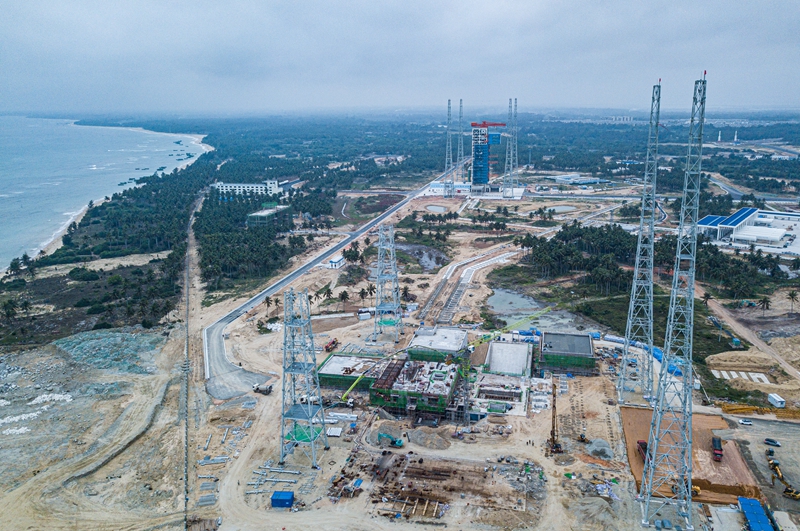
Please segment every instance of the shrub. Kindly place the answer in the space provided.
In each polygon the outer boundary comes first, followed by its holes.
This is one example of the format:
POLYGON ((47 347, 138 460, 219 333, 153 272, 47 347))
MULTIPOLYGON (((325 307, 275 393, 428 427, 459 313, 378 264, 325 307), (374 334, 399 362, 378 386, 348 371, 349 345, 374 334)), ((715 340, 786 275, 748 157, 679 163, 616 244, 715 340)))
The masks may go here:
POLYGON ((69 278, 78 281, 83 281, 85 282, 98 280, 100 278, 97 272, 89 270, 84 267, 78 267, 72 269, 68 274, 69 278))

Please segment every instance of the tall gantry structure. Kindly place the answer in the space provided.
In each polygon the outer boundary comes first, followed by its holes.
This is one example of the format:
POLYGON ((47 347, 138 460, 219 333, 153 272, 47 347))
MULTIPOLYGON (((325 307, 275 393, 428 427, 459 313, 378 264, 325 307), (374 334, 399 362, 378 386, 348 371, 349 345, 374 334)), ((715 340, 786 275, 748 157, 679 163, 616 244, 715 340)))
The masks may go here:
POLYGON ((643 183, 640 224, 638 236, 637 250, 625 338, 624 353, 617 386, 620 403, 628 402, 637 397, 634 393, 639 390, 645 402, 652 400, 653 388, 653 280, 654 250, 654 231, 656 206, 657 161, 661 87, 660 83, 653 86, 648 140, 643 183), (635 368, 628 364, 636 360, 635 368))
POLYGON ((316 370, 316 357, 311 324, 311 313, 307 290, 297 293, 292 288, 284 294, 283 374, 282 381, 281 444, 280 464, 284 463, 287 455, 292 454, 295 448, 300 448, 309 457, 314 468, 318 468, 318 452, 321 445, 326 451, 329 447, 325 430, 324 413, 318 377, 316 370))
POLYGON ((508 120, 508 130, 506 151, 505 168, 502 186, 502 194, 503 198, 513 198, 513 189, 518 186, 518 158, 517 154, 518 150, 517 125, 517 104, 516 97, 513 101, 513 109, 512 106, 512 98, 509 99, 508 120))
POLYGON ((446 137, 446 150, 445 165, 443 181, 444 188, 443 195, 445 197, 452 197, 455 195, 454 184, 454 177, 453 173, 454 169, 452 157, 452 131, 451 108, 451 100, 448 98, 446 137))
POLYGON ((394 230, 393 225, 380 225, 379 230, 378 253, 376 272, 376 301, 374 323, 373 341, 377 341, 381 334, 390 333, 395 343, 399 342, 399 336, 404 333, 401 315, 399 282, 395 251, 394 230))
POLYGON ((663 356, 648 442, 648 451, 639 496, 642 506, 642 525, 648 525, 666 505, 674 506, 679 516, 684 518, 686 529, 693 530, 692 517, 692 394, 694 383, 692 360, 695 270, 702 153, 702 141, 706 96, 706 78, 695 82, 682 205, 681 209, 672 289, 663 356))
POLYGON ((463 99, 460 99, 459 104, 459 118, 458 139, 457 168, 458 178, 460 182, 466 182, 466 173, 464 170, 464 153, 463 130, 463 99))

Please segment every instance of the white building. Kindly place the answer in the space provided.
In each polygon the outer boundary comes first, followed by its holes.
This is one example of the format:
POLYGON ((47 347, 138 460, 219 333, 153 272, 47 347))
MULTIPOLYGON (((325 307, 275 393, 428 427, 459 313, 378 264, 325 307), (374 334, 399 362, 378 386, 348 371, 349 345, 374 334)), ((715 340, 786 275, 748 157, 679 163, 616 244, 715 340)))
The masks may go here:
POLYGON ((235 184, 219 182, 210 185, 215 188, 221 193, 231 193, 242 194, 246 193, 253 194, 270 195, 279 194, 281 191, 277 180, 269 180, 262 183, 249 183, 235 184))
POLYGON ((771 226, 772 220, 793 220, 799 218, 798 214, 773 211, 760 211, 755 208, 748 207, 741 209, 729 216, 721 216, 707 215, 698 222, 698 226, 701 231, 717 240, 745 243, 765 243, 773 245, 779 244, 786 234, 785 228, 771 226))
POLYGON ((338 269, 342 268, 345 264, 345 258, 341 255, 337 255, 328 260, 327 269, 338 269))

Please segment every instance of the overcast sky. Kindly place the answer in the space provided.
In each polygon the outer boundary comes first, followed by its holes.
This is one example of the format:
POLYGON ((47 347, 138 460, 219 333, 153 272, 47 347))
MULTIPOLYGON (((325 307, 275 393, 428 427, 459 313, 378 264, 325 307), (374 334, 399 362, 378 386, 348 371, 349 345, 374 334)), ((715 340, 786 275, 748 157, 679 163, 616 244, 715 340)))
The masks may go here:
POLYGON ((600 1, 596 0, 450 1, 286 1, 264 0, 240 1, 11 1, 0 0, 0 111, 80 113, 258 113, 304 109, 314 111, 443 106, 448 98, 465 99, 465 107, 503 106, 509 97, 518 97, 521 110, 562 107, 649 108, 650 86, 663 77, 662 108, 687 109, 691 106, 692 82, 708 70, 708 108, 800 108, 800 1, 600 1))

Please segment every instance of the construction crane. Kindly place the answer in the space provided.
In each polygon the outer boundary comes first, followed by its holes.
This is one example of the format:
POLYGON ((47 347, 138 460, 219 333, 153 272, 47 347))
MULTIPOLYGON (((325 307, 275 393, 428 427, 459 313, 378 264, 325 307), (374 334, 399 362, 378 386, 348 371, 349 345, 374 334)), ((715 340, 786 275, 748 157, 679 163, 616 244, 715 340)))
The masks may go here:
POLYGON ((557 402, 557 386, 555 380, 553 380, 552 391, 552 424, 549 444, 551 453, 563 453, 562 445, 559 443, 556 400, 557 402))

